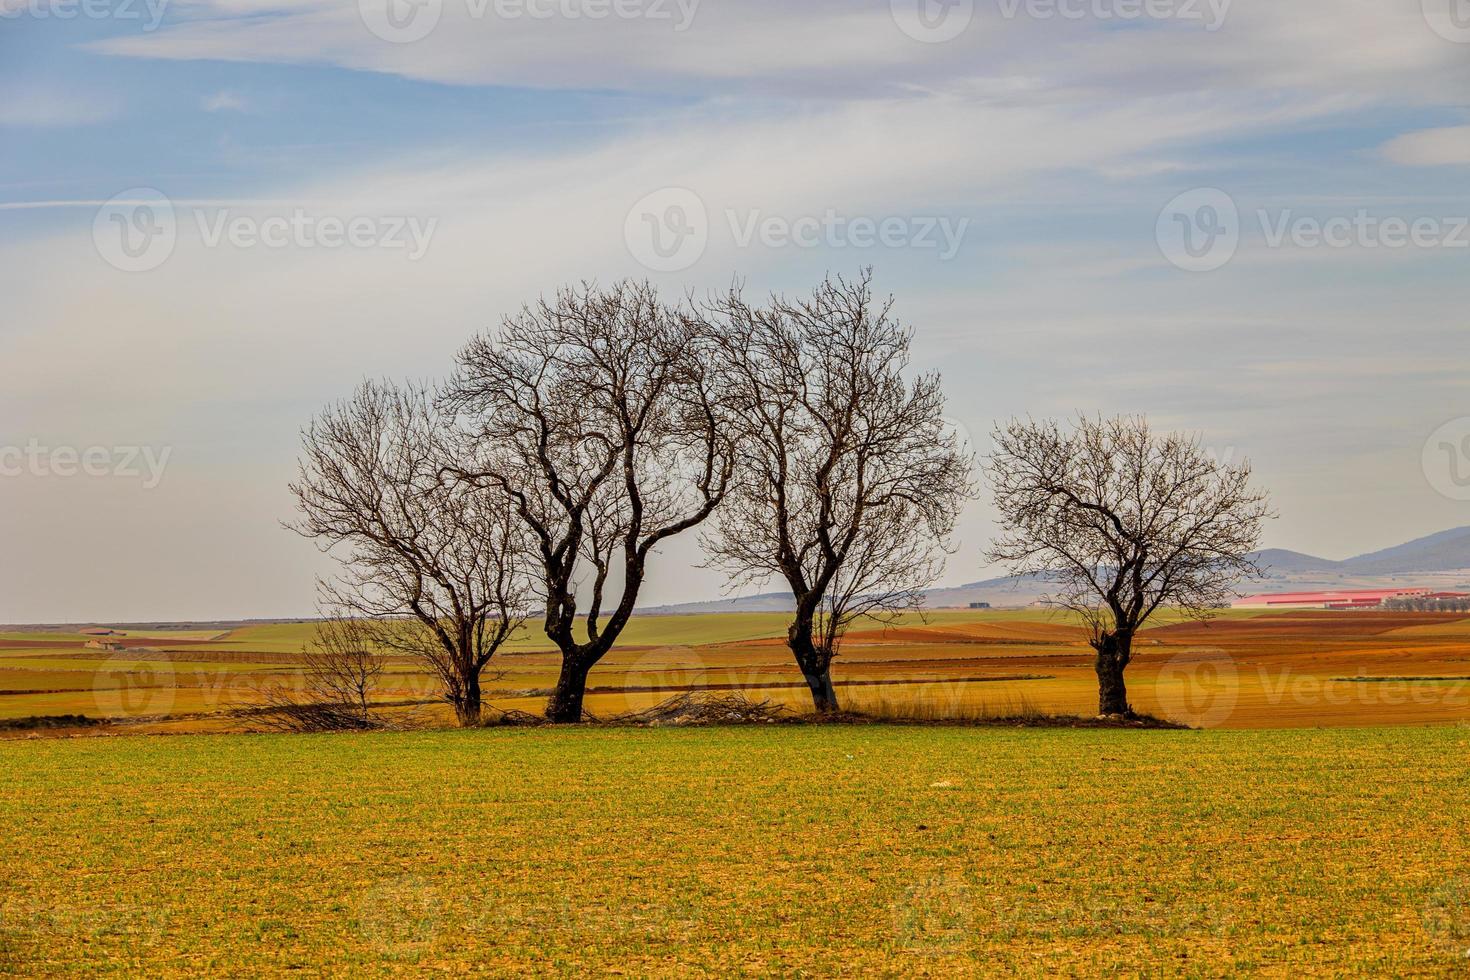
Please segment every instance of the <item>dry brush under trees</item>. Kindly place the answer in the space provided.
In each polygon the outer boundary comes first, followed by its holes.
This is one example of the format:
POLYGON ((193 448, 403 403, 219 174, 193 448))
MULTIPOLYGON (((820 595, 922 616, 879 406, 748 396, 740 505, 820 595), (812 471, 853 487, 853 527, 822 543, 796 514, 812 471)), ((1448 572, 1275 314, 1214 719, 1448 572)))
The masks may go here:
POLYGON ((265 710, 258 715, 268 728, 296 733, 370 730, 387 727, 375 704, 375 697, 385 660, 377 651, 371 622, 359 619, 327 617, 319 623, 312 641, 303 649, 303 665, 299 687, 266 691, 265 710))
MULTIPOLYGON (((430 667, 463 726, 480 722, 483 674, 504 642, 533 618, 562 657, 559 677, 545 711, 551 722, 581 721, 589 673, 620 640, 660 545, 697 527, 713 563, 737 586, 784 582, 795 605, 786 639, 819 713, 839 709, 830 669, 847 629, 863 616, 881 621, 922 605, 922 592, 941 571, 958 510, 972 493, 970 454, 946 426, 940 377, 908 372, 911 331, 895 318, 891 300, 875 300, 867 271, 854 280, 827 278, 807 297, 748 303, 737 288, 702 303, 669 304, 648 283, 582 284, 531 304, 461 350, 457 369, 441 390, 369 381, 306 428, 299 477, 292 485, 302 517, 292 526, 340 559, 343 574, 322 587, 326 606, 369 636, 374 650, 411 655, 430 667)), ((1249 487, 1249 467, 1219 464, 1183 435, 1155 436, 1141 419, 1081 420, 1066 434, 1054 423, 1015 422, 998 431, 989 471, 1006 532, 989 556, 1019 572, 1047 572, 1063 583, 1057 601, 1080 611, 1092 625, 1102 713, 1128 713, 1124 675, 1136 630, 1165 603, 1202 616, 1245 574, 1267 510, 1264 495, 1249 487)))

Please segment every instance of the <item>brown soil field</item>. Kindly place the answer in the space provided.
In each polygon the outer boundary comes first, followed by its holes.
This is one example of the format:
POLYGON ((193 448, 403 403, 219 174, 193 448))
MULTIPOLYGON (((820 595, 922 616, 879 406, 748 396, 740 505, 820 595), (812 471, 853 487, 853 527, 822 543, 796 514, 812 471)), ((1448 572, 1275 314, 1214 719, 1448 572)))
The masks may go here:
MULTIPOLYGON (((1470 720, 1470 617, 1438 614, 1316 611, 1230 614, 1209 623, 1171 622, 1141 634, 1127 677, 1134 709, 1200 727, 1250 728, 1448 723, 1470 720)), ((311 636, 308 625, 294 631, 239 629, 213 639, 123 638, 134 649, 106 651, 85 648, 86 637, 0 638, 0 720, 73 714, 108 720, 107 730, 148 732, 247 731, 259 726, 247 712, 264 703, 268 691, 299 684, 300 646, 311 636)), ((1059 615, 1036 611, 939 614, 931 621, 855 630, 848 636, 833 672, 840 698, 851 708, 919 708, 935 714, 1029 710, 1084 715, 1095 711, 1095 678, 1083 629, 1059 615)), ((683 692, 740 690, 752 698, 805 707, 803 683, 770 616, 650 617, 636 637, 713 635, 712 643, 633 643, 615 650, 591 674, 588 709, 600 717, 638 710, 683 692)), ((498 658, 486 680, 487 698, 494 707, 538 712, 557 674, 558 656, 530 633, 498 658)), ((444 721, 432 678, 409 659, 391 657, 379 691, 384 702, 422 701, 421 715, 444 721)))

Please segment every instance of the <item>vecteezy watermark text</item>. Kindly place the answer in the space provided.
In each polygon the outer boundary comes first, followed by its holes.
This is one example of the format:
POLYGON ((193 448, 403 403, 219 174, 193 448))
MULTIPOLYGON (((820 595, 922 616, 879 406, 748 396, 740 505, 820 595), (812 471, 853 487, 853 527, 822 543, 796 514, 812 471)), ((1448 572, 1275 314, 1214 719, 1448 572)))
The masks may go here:
MULTIPOLYGON (((668 24, 675 33, 685 32, 692 24, 701 0, 451 0, 463 4, 465 17, 472 21, 493 20, 499 22, 564 20, 573 21, 637 20, 668 24)), ((425 39, 436 29, 450 0, 357 0, 362 24, 376 37, 390 43, 411 43, 425 39)))
MULTIPOLYGON (((817 214, 771 214, 759 208, 726 208, 722 215, 731 243, 740 250, 756 246, 771 249, 909 249, 930 251, 941 261, 951 260, 959 252, 970 224, 970 218, 933 215, 871 215, 846 213, 831 207, 817 214)), ((654 272, 673 272, 691 268, 703 255, 712 232, 708 210, 699 195, 686 188, 664 188, 641 198, 628 212, 624 226, 625 244, 635 259, 654 272)))
POLYGON ((330 214, 315 214, 303 208, 294 208, 289 213, 264 217, 236 213, 226 206, 215 210, 195 209, 194 215, 201 238, 206 247, 214 248, 225 242, 236 248, 264 247, 276 249, 292 247, 309 249, 374 248, 405 250, 409 261, 417 261, 426 253, 437 222, 436 218, 423 219, 411 215, 354 216, 346 218, 330 214))
MULTIPOLYGON (((1364 207, 1332 214, 1308 214, 1289 208, 1257 208, 1251 215, 1262 242, 1270 249, 1397 251, 1408 249, 1431 250, 1470 250, 1470 215, 1381 214, 1364 207)), ((1171 264, 1188 271, 1204 272, 1218 270, 1230 262, 1241 244, 1244 228, 1250 224, 1229 194, 1217 188, 1198 188, 1176 196, 1160 211, 1154 235, 1161 252, 1171 264)))
POLYGON ((890 0, 890 15, 900 30, 913 39, 928 43, 941 43, 955 39, 965 32, 973 20, 978 6, 993 2, 1001 18, 1012 21, 1024 18, 1037 21, 1093 21, 1103 25, 1127 24, 1143 21, 1169 21, 1201 24, 1206 31, 1215 32, 1224 24, 1233 0, 979 0, 890 0))
POLYGON ((134 446, 48 446, 33 438, 23 446, 0 446, 0 479, 27 476, 43 479, 84 477, 95 478, 109 477, 141 480, 144 489, 154 489, 161 482, 172 453, 172 447, 134 446))
POLYGON ((156 30, 166 13, 170 0, 0 0, 0 19, 22 19, 69 21, 78 19, 95 20, 110 20, 122 22, 142 22, 141 30, 148 32, 156 30))
POLYGON ((105 261, 124 272, 147 271, 161 266, 173 253, 180 230, 180 210, 190 217, 204 248, 337 250, 347 248, 401 251, 409 261, 417 261, 427 253, 439 219, 408 214, 348 214, 321 207, 241 205, 176 205, 166 196, 153 188, 135 188, 106 201, 97 211, 93 225, 94 244, 105 261))
POLYGON ((1198 22, 1208 31, 1214 32, 1224 24, 1233 0, 996 0, 1003 17, 1011 21, 1022 16, 1036 20, 1091 20, 1103 23, 1151 20, 1161 21, 1198 22))
POLYGON ((908 248, 937 250, 937 257, 944 262, 957 254, 969 225, 969 218, 952 219, 946 216, 850 216, 829 208, 820 215, 768 215, 756 208, 743 213, 730 209, 724 213, 736 247, 747 248, 755 241, 768 248, 796 247, 801 248, 908 248))

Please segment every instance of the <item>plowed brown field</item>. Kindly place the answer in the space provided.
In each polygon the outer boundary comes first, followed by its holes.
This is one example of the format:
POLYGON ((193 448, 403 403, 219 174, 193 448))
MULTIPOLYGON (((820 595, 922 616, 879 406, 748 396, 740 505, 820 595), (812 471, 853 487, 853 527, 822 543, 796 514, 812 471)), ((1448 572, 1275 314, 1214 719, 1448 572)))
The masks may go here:
MULTIPOLYGON (((1240 728, 1442 723, 1470 719, 1470 618, 1454 615, 1364 612, 1229 613, 1207 624, 1170 621, 1142 633, 1127 678, 1134 708, 1202 727, 1240 728)), ((137 731, 248 730, 255 723, 239 710, 261 705, 267 691, 296 683, 310 624, 242 628, 211 639, 158 635, 118 637, 129 649, 106 651, 85 648, 86 636, 0 637, 0 720, 72 714, 124 722, 137 731)), ((1095 709, 1095 680, 1084 630, 1064 614, 1032 611, 944 612, 850 633, 833 672, 841 698, 853 708, 924 708, 932 713, 1040 711, 1086 715, 1095 709)), ((593 671, 587 707, 600 717, 640 709, 679 692, 734 690, 800 708, 806 703, 801 679, 785 647, 780 614, 637 618, 624 644, 593 671)), ((537 712, 555 678, 559 658, 530 632, 498 657, 499 671, 487 685, 494 705, 537 712)), ((390 661, 380 695, 386 702, 425 701, 424 713, 435 715, 433 679, 402 658, 390 661)))

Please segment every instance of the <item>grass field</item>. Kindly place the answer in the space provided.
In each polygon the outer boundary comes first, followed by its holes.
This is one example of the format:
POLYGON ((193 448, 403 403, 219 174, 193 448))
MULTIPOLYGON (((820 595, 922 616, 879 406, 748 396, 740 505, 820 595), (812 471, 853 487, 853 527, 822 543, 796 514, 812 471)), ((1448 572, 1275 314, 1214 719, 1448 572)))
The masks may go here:
POLYGON ((431 969, 496 973, 789 974, 1123 973, 1129 975, 1456 975, 1470 946, 1470 731, 1461 725, 1430 728, 1173 732, 783 726, 778 728, 503 730, 340 736, 242 736, 52 740, 0 743, 0 848, 7 866, 0 901, 0 973, 386 973, 431 969))
MULTIPOLYGON (((1462 615, 1360 612, 1249 612, 1230 612, 1206 627, 1164 614, 1139 639, 1127 679, 1134 707, 1202 728, 1449 723, 1470 719, 1470 619, 1462 615)), ((311 623, 254 625, 223 632, 142 632, 107 639, 126 647, 114 652, 87 647, 88 636, 54 633, 0 634, 0 720, 78 714, 127 724, 127 730, 142 732, 246 731, 259 725, 238 711, 260 705, 267 691, 298 683, 302 648, 312 637, 311 623)), ((909 706, 940 713, 1028 705, 1044 711, 1085 714, 1095 710, 1096 682, 1083 632, 1071 618, 1042 610, 939 611, 883 628, 874 623, 851 634, 833 668, 839 696, 850 707, 909 706)), ((587 707, 602 717, 640 709, 684 691, 741 689, 751 697, 802 706, 806 695, 783 639, 784 613, 719 615, 635 617, 617 648, 592 672, 587 707)), ((499 654, 485 685, 492 706, 539 712, 556 676, 559 659, 533 624, 499 654)), ((406 660, 390 664, 380 696, 387 702, 432 701, 436 686, 418 665, 406 660)), ((421 713, 431 722, 447 721, 447 710, 427 706, 421 713)))

